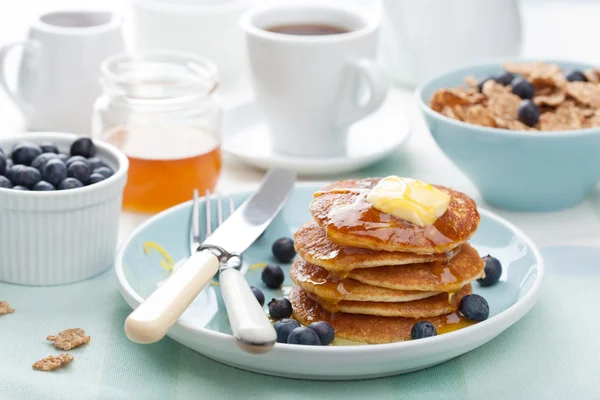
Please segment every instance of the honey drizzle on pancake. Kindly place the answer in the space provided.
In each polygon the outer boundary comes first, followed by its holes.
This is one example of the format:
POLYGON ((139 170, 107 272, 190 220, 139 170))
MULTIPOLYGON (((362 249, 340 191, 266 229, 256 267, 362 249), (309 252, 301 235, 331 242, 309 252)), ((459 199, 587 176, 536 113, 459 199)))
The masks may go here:
MULTIPOLYGON (((348 193, 356 190, 359 194, 351 205, 347 206, 333 206, 329 211, 328 217, 332 225, 341 232, 361 236, 370 236, 375 237, 382 241, 390 241, 394 237, 399 237, 399 241, 410 243, 410 237, 412 233, 411 227, 416 225, 406 221, 395 217, 389 214, 383 213, 373 208, 371 204, 366 201, 368 190, 362 189, 338 189, 329 191, 316 193, 314 197, 327 193, 348 193)), ((440 232, 433 224, 424 228, 426 238, 433 247, 452 243, 453 241, 440 232)))

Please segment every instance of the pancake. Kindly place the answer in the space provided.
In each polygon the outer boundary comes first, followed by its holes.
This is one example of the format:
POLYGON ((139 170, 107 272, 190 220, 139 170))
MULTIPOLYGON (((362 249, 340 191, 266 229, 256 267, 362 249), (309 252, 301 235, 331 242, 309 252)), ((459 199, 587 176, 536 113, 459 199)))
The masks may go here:
POLYGON ((379 182, 380 178, 368 178, 357 180, 342 180, 325 187, 321 192, 316 192, 309 208, 315 220, 326 232, 328 238, 337 245, 395 252, 410 252, 420 254, 446 253, 465 242, 473 235, 477 228, 480 218, 474 201, 463 193, 441 186, 433 185, 452 197, 447 210, 432 226, 421 227, 373 208, 366 200, 367 193, 379 182))
POLYGON ((455 294, 451 293, 441 293, 435 296, 419 300, 406 302, 385 302, 363 301, 349 301, 343 300, 336 304, 327 302, 313 294, 309 294, 309 298, 321 305, 326 311, 333 312, 340 312, 352 314, 362 314, 389 317, 423 318, 443 315, 458 311, 458 305, 461 299, 466 295, 471 293, 471 285, 468 284, 455 294))
POLYGON ((314 294, 330 303, 335 303, 345 300, 361 302, 369 301, 378 302, 408 302, 438 295, 438 292, 410 291, 402 291, 389 289, 365 284, 350 278, 341 279, 331 275, 328 271, 304 260, 298 256, 290 269, 290 275, 293 281, 307 291, 314 294))
MULTIPOLYGON (((293 308, 293 318, 307 327, 311 322, 322 321, 329 322, 335 328, 337 338, 372 344, 388 343, 409 340, 412 327, 419 320, 415 319, 399 317, 385 317, 338 312, 332 313, 325 310, 317 303, 308 297, 308 293, 296 285, 290 293, 289 298, 293 308)), ((456 313, 425 319, 435 325, 439 335, 445 333, 466 327, 475 323, 462 317, 456 313)))
POLYGON ((363 249, 354 247, 339 246, 328 239, 324 230, 314 222, 303 225, 294 235, 294 246, 299 255, 310 263, 320 266, 330 271, 339 272, 348 272, 356 268, 366 268, 382 266, 400 265, 438 261, 447 261, 454 255, 454 251, 444 254, 420 254, 401 252, 393 252, 363 249))
POLYGON ((348 277, 366 284, 397 290, 412 290, 442 292, 455 292, 468 283, 476 279, 484 276, 484 262, 474 248, 470 244, 464 243, 457 255, 452 258, 449 263, 440 262, 424 263, 401 266, 390 266, 356 269, 350 272, 348 277))

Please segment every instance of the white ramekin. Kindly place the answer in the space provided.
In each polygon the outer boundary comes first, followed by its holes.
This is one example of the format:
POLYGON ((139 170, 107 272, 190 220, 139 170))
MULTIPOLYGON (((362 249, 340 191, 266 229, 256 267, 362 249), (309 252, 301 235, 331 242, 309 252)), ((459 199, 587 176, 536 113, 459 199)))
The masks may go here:
MULTIPOLYGON (((90 278, 101 273, 113 264, 117 243, 117 237, 123 190, 127 179, 128 158, 115 147, 96 140, 97 155, 115 171, 114 175, 96 184, 76 189, 46 192, 20 191, 0 188, 0 281, 28 285, 54 285, 72 283, 90 278)), ((29 133, 7 138, 0 138, 0 145, 8 155, 13 145, 22 141, 37 143, 48 141, 55 143, 61 152, 68 152, 71 144, 79 136, 65 133, 29 133)))

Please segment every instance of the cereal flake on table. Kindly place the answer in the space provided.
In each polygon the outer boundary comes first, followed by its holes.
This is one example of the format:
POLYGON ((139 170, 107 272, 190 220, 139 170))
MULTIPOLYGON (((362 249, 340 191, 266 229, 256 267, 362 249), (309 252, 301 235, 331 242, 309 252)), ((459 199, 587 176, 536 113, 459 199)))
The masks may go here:
POLYGON ((9 305, 7 301, 0 301, 0 315, 8 314, 9 313, 13 313, 15 310, 9 305))
POLYGON ((61 367, 65 366, 71 362, 75 358, 68 354, 62 354, 58 356, 49 356, 36 362, 32 365, 33 369, 37 369, 43 371, 51 371, 61 367))
POLYGON ((481 80, 473 76, 465 76, 466 86, 438 89, 430 99, 430 108, 448 117, 468 123, 481 126, 517 130, 539 131, 570 130, 600 127, 600 70, 572 71, 565 73, 557 64, 537 63, 508 63, 503 65, 505 75, 509 76, 508 82, 498 78, 502 75, 481 80), (513 88, 519 78, 521 85, 529 86, 529 92, 513 88), (511 73, 515 78, 509 84, 511 73))
POLYGON ((62 331, 56 336, 48 336, 47 340, 54 342, 55 347, 67 351, 79 346, 89 343, 91 338, 85 334, 85 330, 78 328, 73 328, 62 331))

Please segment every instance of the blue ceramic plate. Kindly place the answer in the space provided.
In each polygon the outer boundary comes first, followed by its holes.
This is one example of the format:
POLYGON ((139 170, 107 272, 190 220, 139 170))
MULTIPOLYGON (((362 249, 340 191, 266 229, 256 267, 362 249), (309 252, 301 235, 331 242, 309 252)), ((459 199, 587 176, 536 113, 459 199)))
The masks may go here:
MULTIPOLYGON (((503 263, 503 274, 499 283, 491 288, 484 288, 475 283, 473 290, 486 298, 490 306, 490 318, 486 321, 464 329, 435 337, 413 341, 376 345, 357 345, 339 340, 333 346, 319 347, 278 344, 267 354, 257 356, 245 353, 237 347, 231 333, 225 308, 217 285, 208 286, 197 298, 169 332, 171 338, 215 360, 248 370, 280 376, 311 379, 349 379, 368 378, 398 374, 425 368, 448 360, 471 350, 492 339, 526 314, 537 300, 543 276, 542 260, 536 247, 526 235, 513 225, 488 211, 481 210, 481 224, 471 242, 481 255, 492 254, 503 263)), ((189 256, 188 237, 191 201, 175 207, 155 216, 135 231, 120 250, 116 262, 116 269, 122 294, 130 306, 135 307, 154 290, 170 274, 163 264, 168 263, 152 243, 160 245, 172 258, 174 263, 189 256)), ((292 286, 291 278, 287 277, 281 290, 270 290, 263 285, 260 278, 261 268, 248 268, 257 263, 276 263, 271 254, 271 245, 278 237, 291 237, 295 229, 312 218, 307 210, 313 194, 321 186, 297 185, 282 212, 262 236, 244 254, 244 271, 250 284, 263 290, 267 300, 287 294, 292 286)), ((245 192, 232 195, 238 205, 250 194, 245 192)), ((281 265, 286 271, 290 265, 281 265)))

